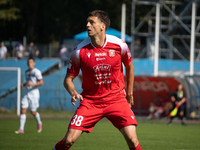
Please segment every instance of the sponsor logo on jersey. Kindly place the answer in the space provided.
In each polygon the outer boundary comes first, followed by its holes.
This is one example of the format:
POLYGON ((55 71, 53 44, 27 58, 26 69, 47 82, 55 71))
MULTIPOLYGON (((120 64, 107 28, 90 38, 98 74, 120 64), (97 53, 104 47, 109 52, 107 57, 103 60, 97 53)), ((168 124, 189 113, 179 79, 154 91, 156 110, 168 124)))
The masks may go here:
POLYGON ((95 84, 98 85, 105 84, 109 84, 113 81, 110 79, 111 74, 110 69, 111 71, 111 65, 107 64, 99 64, 93 67, 93 68, 95 72, 94 76, 95 76, 96 79, 95 84))
POLYGON ((105 84, 109 84, 113 81, 109 80, 106 80, 102 81, 95 81, 96 86, 97 85, 105 84))
POLYGON ((130 117, 134 120, 136 118, 133 116, 130 117))
POLYGON ((109 50, 109 57, 114 57, 115 55, 115 50, 109 50))
POLYGON ((93 67, 93 68, 95 72, 100 71, 110 71, 111 67, 111 65, 107 64, 99 64, 93 67))
POLYGON ((108 55, 104 52, 102 53, 95 53, 95 57, 103 56, 107 56, 108 55))
POLYGON ((91 54, 92 53, 87 53, 88 58, 90 58, 91 54))
POLYGON ((107 59, 104 57, 102 58, 96 58, 96 61, 99 61, 107 59))

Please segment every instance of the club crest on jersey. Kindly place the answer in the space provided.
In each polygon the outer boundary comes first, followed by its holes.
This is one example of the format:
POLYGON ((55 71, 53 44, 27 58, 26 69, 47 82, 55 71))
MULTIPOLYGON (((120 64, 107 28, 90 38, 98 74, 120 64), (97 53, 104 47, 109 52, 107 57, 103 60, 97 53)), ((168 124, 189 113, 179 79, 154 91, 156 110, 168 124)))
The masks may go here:
POLYGON ((109 57, 114 57, 115 55, 115 50, 109 50, 109 57))
POLYGON ((88 58, 90 58, 91 54, 92 53, 87 53, 88 58))

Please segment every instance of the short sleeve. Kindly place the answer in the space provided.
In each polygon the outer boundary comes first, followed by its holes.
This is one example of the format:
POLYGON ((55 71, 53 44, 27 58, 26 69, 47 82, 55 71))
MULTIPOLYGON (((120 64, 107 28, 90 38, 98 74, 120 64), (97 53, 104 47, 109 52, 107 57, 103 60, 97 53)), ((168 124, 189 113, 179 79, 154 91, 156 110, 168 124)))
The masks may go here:
POLYGON ((122 48, 121 53, 122 62, 123 62, 125 66, 128 66, 131 61, 132 61, 132 57, 129 49, 127 44, 124 42, 123 41, 121 48, 122 48))
POLYGON ((76 76, 79 74, 80 68, 80 60, 79 56, 80 50, 74 50, 72 53, 70 60, 68 64, 67 72, 69 75, 76 76))
POLYGON ((41 72, 42 71, 37 70, 35 75, 37 79, 38 80, 42 80, 43 78, 41 72))

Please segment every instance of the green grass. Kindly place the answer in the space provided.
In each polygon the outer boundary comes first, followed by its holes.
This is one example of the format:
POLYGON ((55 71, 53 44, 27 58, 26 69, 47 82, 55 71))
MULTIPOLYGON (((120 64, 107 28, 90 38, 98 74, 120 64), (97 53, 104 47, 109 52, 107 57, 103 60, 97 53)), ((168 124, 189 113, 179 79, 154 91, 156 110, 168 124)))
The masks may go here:
MULTIPOLYGON (((28 117, 25 127, 25 134, 16 134, 13 132, 19 128, 19 119, 0 119, 0 149, 3 150, 51 150, 57 142, 63 138, 67 130, 69 119, 62 119, 64 118, 56 119, 42 119, 43 125, 43 130, 40 134, 36 132, 36 121, 32 117, 28 117)), ((138 122, 137 133, 141 146, 145 150, 196 150, 200 149, 200 126, 191 124, 183 126, 179 123, 175 123, 171 126, 167 126, 166 122, 156 121, 147 121, 146 119, 142 119, 138 118, 138 122)), ((108 123, 106 119, 104 119, 98 123, 90 134, 86 133, 82 134, 75 144, 73 146, 70 150, 128 150, 128 147, 120 132, 110 123, 108 123)))

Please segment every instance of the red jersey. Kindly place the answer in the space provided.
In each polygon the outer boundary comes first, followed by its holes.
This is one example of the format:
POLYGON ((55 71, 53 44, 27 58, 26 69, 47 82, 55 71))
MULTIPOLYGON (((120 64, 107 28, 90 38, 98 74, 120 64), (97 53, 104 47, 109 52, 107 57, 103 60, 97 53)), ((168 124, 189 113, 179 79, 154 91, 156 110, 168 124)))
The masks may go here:
POLYGON ((70 59, 67 71, 68 75, 77 76, 81 68, 83 78, 82 87, 83 90, 81 94, 85 100, 82 101, 89 101, 92 103, 111 103, 121 98, 126 96, 125 92, 125 88, 123 68, 122 63, 126 66, 131 62, 132 58, 128 47, 126 43, 120 39, 114 36, 106 35, 105 44, 101 47, 95 47, 92 43, 90 37, 87 38, 78 45, 73 52, 70 59))

